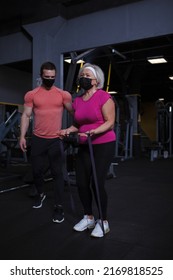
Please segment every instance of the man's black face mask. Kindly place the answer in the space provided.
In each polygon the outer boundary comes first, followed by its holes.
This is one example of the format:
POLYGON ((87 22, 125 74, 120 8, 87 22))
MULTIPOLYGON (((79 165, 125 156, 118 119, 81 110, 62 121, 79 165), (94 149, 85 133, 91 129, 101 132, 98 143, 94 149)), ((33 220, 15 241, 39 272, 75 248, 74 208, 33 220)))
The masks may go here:
POLYGON ((42 78, 42 81, 45 87, 50 88, 52 87, 55 81, 55 79, 48 79, 42 78))
POLYGON ((82 77, 79 79, 79 83, 80 87, 84 89, 84 90, 88 90, 92 88, 93 87, 92 83, 91 85, 92 79, 84 77, 82 77))

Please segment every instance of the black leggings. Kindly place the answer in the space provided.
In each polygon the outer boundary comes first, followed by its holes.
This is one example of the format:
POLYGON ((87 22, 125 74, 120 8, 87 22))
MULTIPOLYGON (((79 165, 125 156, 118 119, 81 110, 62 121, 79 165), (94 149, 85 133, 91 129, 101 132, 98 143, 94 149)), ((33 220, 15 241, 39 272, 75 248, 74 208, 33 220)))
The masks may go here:
MULTIPOLYGON (((80 199, 83 206, 85 215, 93 215, 92 208, 92 189, 94 194, 94 195, 97 206, 98 204, 95 186, 92 176, 92 169, 90 157, 89 149, 88 145, 80 145, 76 159, 76 178, 78 189, 80 199)), ((105 188, 105 182, 107 175, 108 170, 114 156, 115 146, 115 142, 108 142, 108 143, 93 145, 93 150, 95 162, 100 198, 102 212, 103 220, 107 220, 107 194, 105 188)))
POLYGON ((47 171, 45 170, 50 168, 52 177, 53 177, 54 187, 54 192, 55 204, 58 205, 62 205, 64 188, 63 166, 64 154, 63 145, 62 141, 58 138, 52 139, 47 139, 38 137, 34 135, 32 136, 31 155, 31 160, 32 164, 33 174, 34 183, 39 194, 43 193, 44 191, 44 173, 47 171))

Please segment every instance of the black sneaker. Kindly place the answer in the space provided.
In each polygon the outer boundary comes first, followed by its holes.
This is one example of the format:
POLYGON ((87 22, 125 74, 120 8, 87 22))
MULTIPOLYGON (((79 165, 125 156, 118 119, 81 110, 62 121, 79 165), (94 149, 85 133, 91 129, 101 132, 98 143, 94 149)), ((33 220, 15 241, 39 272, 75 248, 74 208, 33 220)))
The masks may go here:
POLYGON ((35 201, 33 207, 34 208, 41 208, 44 200, 45 200, 46 196, 45 194, 41 195, 37 195, 35 198, 35 201))
POLYGON ((53 222, 58 223, 60 223, 64 221, 64 214, 62 206, 55 206, 54 211, 53 218, 53 222))

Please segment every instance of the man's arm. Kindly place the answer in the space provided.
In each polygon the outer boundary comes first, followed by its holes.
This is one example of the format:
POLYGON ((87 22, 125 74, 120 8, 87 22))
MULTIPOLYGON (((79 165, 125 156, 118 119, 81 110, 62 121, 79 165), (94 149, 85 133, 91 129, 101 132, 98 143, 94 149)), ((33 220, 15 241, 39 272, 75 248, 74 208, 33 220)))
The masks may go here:
POLYGON ((27 147, 26 143, 26 139, 25 138, 27 130, 28 130, 30 118, 32 114, 32 107, 24 106, 24 110, 22 116, 21 116, 20 133, 20 142, 19 140, 20 148, 21 148, 23 152, 25 152, 27 147))
POLYGON ((71 114, 73 115, 73 112, 72 103, 70 102, 66 103, 65 102, 64 106, 67 111, 71 114))

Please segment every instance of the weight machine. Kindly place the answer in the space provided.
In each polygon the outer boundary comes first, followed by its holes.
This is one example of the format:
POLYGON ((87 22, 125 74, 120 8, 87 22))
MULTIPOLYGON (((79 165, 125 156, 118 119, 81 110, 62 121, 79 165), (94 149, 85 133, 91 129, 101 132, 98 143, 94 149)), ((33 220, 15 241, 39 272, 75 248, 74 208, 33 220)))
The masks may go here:
POLYGON ((172 115, 173 107, 173 103, 171 102, 164 104, 163 101, 157 100, 159 101, 156 101, 157 114, 156 123, 156 137, 157 141, 162 148, 162 150, 161 152, 164 158, 171 157, 172 157, 173 149, 173 144, 172 140, 173 134, 173 113, 172 115))
POLYGON ((7 120, 2 122, 0 125, 0 152, 1 162, 4 161, 6 161, 6 165, 8 165, 11 161, 13 159, 21 160, 22 158, 22 161, 27 162, 27 158, 25 153, 20 153, 20 157, 13 158, 12 153, 12 151, 19 148, 18 144, 19 130, 20 121, 21 115, 18 111, 19 110, 15 109, 10 116, 8 112, 7 115, 7 120))
POLYGON ((115 102, 116 117, 115 128, 114 128, 116 135, 115 156, 116 158, 120 158, 123 160, 127 159, 132 158, 133 154, 133 107, 130 103, 128 99, 128 96, 121 94, 116 94, 112 96, 115 102))

